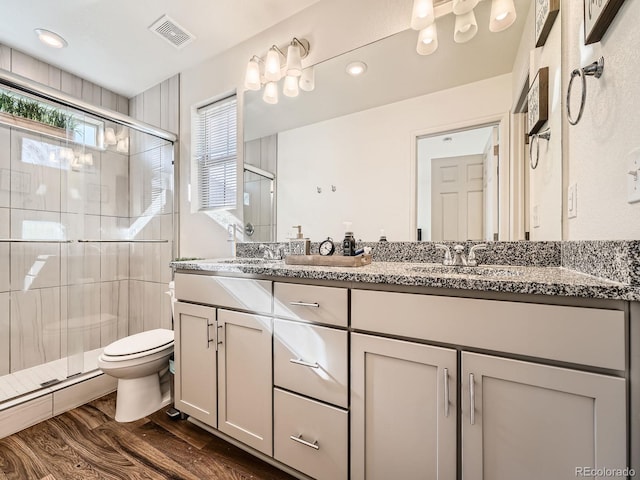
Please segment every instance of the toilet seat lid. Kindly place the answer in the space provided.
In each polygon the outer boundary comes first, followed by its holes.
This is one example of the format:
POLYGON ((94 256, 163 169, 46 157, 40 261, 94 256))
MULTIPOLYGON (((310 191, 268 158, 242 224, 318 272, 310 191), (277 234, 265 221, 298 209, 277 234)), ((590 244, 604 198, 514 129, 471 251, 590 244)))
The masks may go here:
POLYGON ((174 340, 174 331, 166 329, 154 329, 126 337, 116 341, 104 348, 104 354, 111 357, 121 356, 125 356, 157 349, 172 344, 174 340))

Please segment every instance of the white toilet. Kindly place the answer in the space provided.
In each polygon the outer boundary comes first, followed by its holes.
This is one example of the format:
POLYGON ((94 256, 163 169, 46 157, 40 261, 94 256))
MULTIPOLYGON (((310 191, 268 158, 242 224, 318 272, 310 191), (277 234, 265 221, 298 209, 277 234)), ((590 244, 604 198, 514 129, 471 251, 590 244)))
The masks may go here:
POLYGON ((166 329, 156 329, 132 335, 116 341, 105 347, 103 352, 98 359, 98 367, 105 373, 118 379, 115 420, 119 422, 131 422, 144 417, 171 403, 169 360, 174 348, 174 331, 166 329))

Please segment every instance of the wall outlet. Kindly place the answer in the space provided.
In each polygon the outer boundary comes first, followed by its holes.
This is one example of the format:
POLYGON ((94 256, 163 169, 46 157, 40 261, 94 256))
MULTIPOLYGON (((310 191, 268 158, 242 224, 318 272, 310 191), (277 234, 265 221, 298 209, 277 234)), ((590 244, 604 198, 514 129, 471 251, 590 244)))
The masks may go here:
POLYGON ((532 218, 533 228, 538 228, 540 227, 540 223, 539 206, 535 205, 532 210, 532 211, 533 220, 532 218))
POLYGON ((567 202, 568 218, 577 218, 577 185, 578 184, 574 183, 569 185, 568 189, 567 198, 567 202))
POLYGON ((630 203, 640 202, 640 149, 636 149, 628 154, 627 186, 627 202, 630 203))

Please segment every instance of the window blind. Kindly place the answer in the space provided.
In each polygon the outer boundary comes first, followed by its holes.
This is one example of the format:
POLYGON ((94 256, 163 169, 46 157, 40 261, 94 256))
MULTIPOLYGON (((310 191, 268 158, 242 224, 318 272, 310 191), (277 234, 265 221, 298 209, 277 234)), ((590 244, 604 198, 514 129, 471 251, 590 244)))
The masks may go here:
POLYGON ((197 129, 195 151, 198 175, 198 197, 200 210, 223 209, 236 208, 237 182, 237 101, 235 95, 198 109, 196 125, 197 129))

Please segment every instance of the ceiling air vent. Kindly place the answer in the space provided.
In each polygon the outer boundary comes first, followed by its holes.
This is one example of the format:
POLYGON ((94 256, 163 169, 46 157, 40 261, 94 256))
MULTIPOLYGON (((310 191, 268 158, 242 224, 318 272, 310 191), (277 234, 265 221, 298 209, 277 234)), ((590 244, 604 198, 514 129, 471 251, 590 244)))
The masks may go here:
POLYGON ((166 15, 164 15, 151 25, 149 29, 167 41, 179 50, 195 40, 195 36, 187 31, 186 29, 179 25, 172 19, 166 15))

